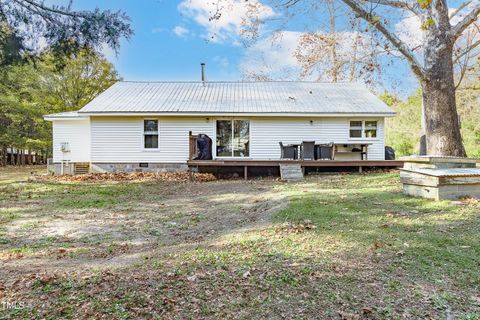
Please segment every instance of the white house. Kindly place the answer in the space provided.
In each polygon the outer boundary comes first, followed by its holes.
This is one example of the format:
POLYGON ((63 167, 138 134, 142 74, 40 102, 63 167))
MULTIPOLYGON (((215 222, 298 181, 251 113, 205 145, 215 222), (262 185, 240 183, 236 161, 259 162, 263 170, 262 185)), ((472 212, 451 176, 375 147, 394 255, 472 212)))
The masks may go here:
POLYGON ((281 155, 280 144, 299 144, 303 141, 314 141, 318 143, 335 143, 335 160, 360 160, 361 154, 347 151, 353 146, 366 145, 365 157, 369 160, 384 160, 384 118, 394 116, 395 112, 362 85, 347 83, 290 82, 118 82, 112 86, 78 111, 47 115, 45 119, 53 122, 53 160, 59 173, 62 162, 64 173, 72 172, 75 166, 88 166, 93 172, 178 169, 186 169, 189 158, 189 132, 208 135, 212 139, 213 159, 240 160, 279 160, 281 155))

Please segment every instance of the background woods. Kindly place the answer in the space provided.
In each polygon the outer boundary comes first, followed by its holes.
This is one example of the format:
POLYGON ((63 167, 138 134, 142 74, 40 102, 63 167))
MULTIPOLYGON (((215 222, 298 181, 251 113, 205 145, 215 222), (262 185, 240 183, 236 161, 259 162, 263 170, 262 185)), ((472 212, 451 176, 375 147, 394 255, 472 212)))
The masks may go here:
POLYGON ((82 49, 77 52, 57 58, 52 52, 47 52, 35 58, 35 61, 3 66, 0 71, 3 80, 0 84, 0 143, 2 147, 2 164, 23 164, 44 161, 51 151, 51 125, 42 119, 44 114, 78 110, 97 95, 119 79, 118 75, 113 66, 101 55, 90 49, 82 49), (29 156, 34 153, 36 157, 29 156))
POLYGON ((57 5, 47 5, 43 1, 27 0, 4 0, 0 4, 0 165, 21 164, 44 161, 51 151, 51 126, 42 119, 43 114, 76 110, 83 106, 118 79, 118 75, 112 64, 107 61, 100 52, 105 44, 117 51, 121 37, 129 38, 133 34, 128 17, 123 12, 106 10, 78 11, 72 9, 72 2, 65 6, 57 5))

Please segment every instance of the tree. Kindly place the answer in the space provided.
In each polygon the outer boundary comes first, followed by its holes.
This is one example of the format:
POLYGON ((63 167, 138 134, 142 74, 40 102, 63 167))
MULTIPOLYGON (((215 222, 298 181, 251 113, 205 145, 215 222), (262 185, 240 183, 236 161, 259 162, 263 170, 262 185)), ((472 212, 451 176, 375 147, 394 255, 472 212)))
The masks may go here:
POLYGON ((38 77, 35 70, 31 64, 15 64, 0 68, 0 73, 2 80, 0 83, 0 145, 2 150, 3 158, 1 162, 6 165, 5 152, 7 147, 19 149, 31 148, 36 143, 35 150, 40 151, 45 150, 46 144, 39 148, 39 143, 34 141, 42 138, 46 138, 47 126, 39 121, 44 110, 40 103, 35 103, 34 93, 38 85, 38 77))
POLYGON ((57 56, 51 52, 43 54, 37 67, 40 76, 39 83, 39 100, 43 97, 44 103, 48 108, 49 113, 77 110, 89 102, 95 97, 116 82, 120 80, 119 76, 113 65, 101 55, 93 50, 88 48, 84 48, 76 52, 63 57, 62 61, 59 65, 57 56))
POLYGON ((72 0, 66 6, 56 5, 47 5, 44 0, 1 0, 0 5, 0 17, 18 38, 22 39, 25 49, 34 50, 39 48, 42 41, 46 41, 46 46, 51 46, 57 43, 72 40, 81 47, 85 45, 96 48, 105 43, 116 50, 119 48, 120 38, 124 37, 128 38, 134 33, 130 27, 128 15, 120 11, 114 12, 107 10, 96 9, 92 11, 86 11, 72 10, 72 0))
POLYGON ((0 84, 0 150, 3 155, 0 163, 6 164, 6 148, 12 148, 23 150, 27 149, 34 151, 38 154, 47 155, 51 147, 51 124, 43 120, 43 114, 76 110, 80 108, 119 79, 118 75, 112 64, 107 61, 104 57, 92 50, 85 48, 76 53, 64 58, 60 65, 52 53, 45 53, 33 62, 19 64, 7 65, 0 68, 0 76, 2 80, 0 84))
POLYGON ((122 37, 128 38, 133 34, 128 16, 120 11, 100 10, 84 11, 74 10, 70 0, 66 6, 46 4, 44 0, 0 0, 0 84, 0 151, 3 155, 1 161, 5 164, 7 147, 24 150, 29 149, 46 154, 51 142, 51 127, 42 118, 43 114, 78 109, 118 79, 118 75, 111 64, 96 52, 105 44, 117 51, 122 37))
MULTIPOLYGON (((402 55, 421 84, 423 101, 427 152, 429 155, 462 156, 466 155, 461 136, 459 119, 456 107, 453 57, 455 44, 465 30, 478 19, 480 12, 480 4, 469 0, 462 7, 472 6, 471 11, 452 27, 450 20, 462 10, 451 13, 446 0, 367 0, 362 2, 351 0, 341 0, 355 12, 358 16, 366 21, 382 34, 397 51, 402 55), (410 48, 393 32, 387 28, 388 18, 382 16, 376 10, 376 6, 393 8, 397 10, 408 11, 412 13, 420 19, 424 32, 425 40, 423 46, 424 63, 420 62, 410 48)), ((464 49, 469 51, 469 47, 464 49)))
POLYGON ((294 54, 301 68, 300 78, 302 79, 308 76, 315 76, 315 80, 336 82, 343 81, 355 81, 361 79, 370 83, 374 77, 380 73, 381 69, 377 60, 381 53, 377 46, 372 42, 370 37, 367 37, 361 33, 358 18, 352 17, 348 17, 352 22, 347 29, 339 29, 337 25, 342 9, 335 0, 325 0, 325 13, 328 18, 326 23, 325 30, 319 30, 302 33, 294 54))
POLYGON ((21 38, 17 36, 4 20, 3 21, 0 16, 0 68, 6 65, 10 65, 12 64, 21 62, 23 59, 23 55, 24 49, 21 38))
MULTIPOLYGON (((268 10, 255 1, 248 12, 243 25, 249 32, 241 32, 243 43, 249 47, 247 51, 248 63, 242 65, 242 70, 245 77, 252 80, 287 79, 294 79, 338 82, 343 81, 363 81, 370 84, 374 84, 383 73, 379 61, 383 53, 376 40, 362 32, 360 20, 350 13, 345 14, 345 7, 336 0, 325 0, 321 1, 303 1, 304 6, 277 16, 271 21, 263 21, 258 17, 252 17, 257 9, 257 16, 268 10), (289 22, 298 23, 306 24, 305 31, 289 31, 285 29, 289 22), (257 25, 268 22, 268 28, 262 28, 257 25), (303 22, 314 16, 314 23, 303 22), (268 33, 264 30, 274 30, 268 33)), ((231 0, 217 0, 220 7, 231 0)), ((211 17, 215 18, 221 15, 211 17)))

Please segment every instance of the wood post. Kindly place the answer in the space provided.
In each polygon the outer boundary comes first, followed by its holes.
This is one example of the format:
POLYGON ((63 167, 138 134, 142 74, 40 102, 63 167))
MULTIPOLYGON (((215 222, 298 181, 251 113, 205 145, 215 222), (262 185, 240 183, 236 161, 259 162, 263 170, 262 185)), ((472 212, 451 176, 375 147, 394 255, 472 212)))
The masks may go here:
POLYGON ((244 179, 247 180, 248 180, 248 166, 244 166, 244 179))
POLYGON ((192 160, 196 157, 197 153, 197 135, 193 135, 191 130, 190 132, 189 130, 189 160, 192 160))

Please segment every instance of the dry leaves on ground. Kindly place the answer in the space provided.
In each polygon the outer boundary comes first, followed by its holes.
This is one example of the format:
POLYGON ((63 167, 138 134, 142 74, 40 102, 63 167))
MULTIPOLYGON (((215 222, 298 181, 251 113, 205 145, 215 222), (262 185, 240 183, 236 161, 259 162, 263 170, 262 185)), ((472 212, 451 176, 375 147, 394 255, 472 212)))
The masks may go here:
POLYGON ((281 231, 289 233, 302 233, 308 230, 316 229, 318 227, 309 220, 304 220, 304 222, 302 223, 289 223, 287 222, 278 227, 277 231, 281 231))
POLYGON ((95 173, 80 175, 49 176, 46 175, 42 176, 37 176, 32 180, 37 181, 48 181, 87 182, 123 181, 158 181, 181 182, 193 181, 202 182, 214 181, 216 178, 213 174, 207 173, 172 172, 132 172, 128 173, 120 172, 118 173, 95 173))

